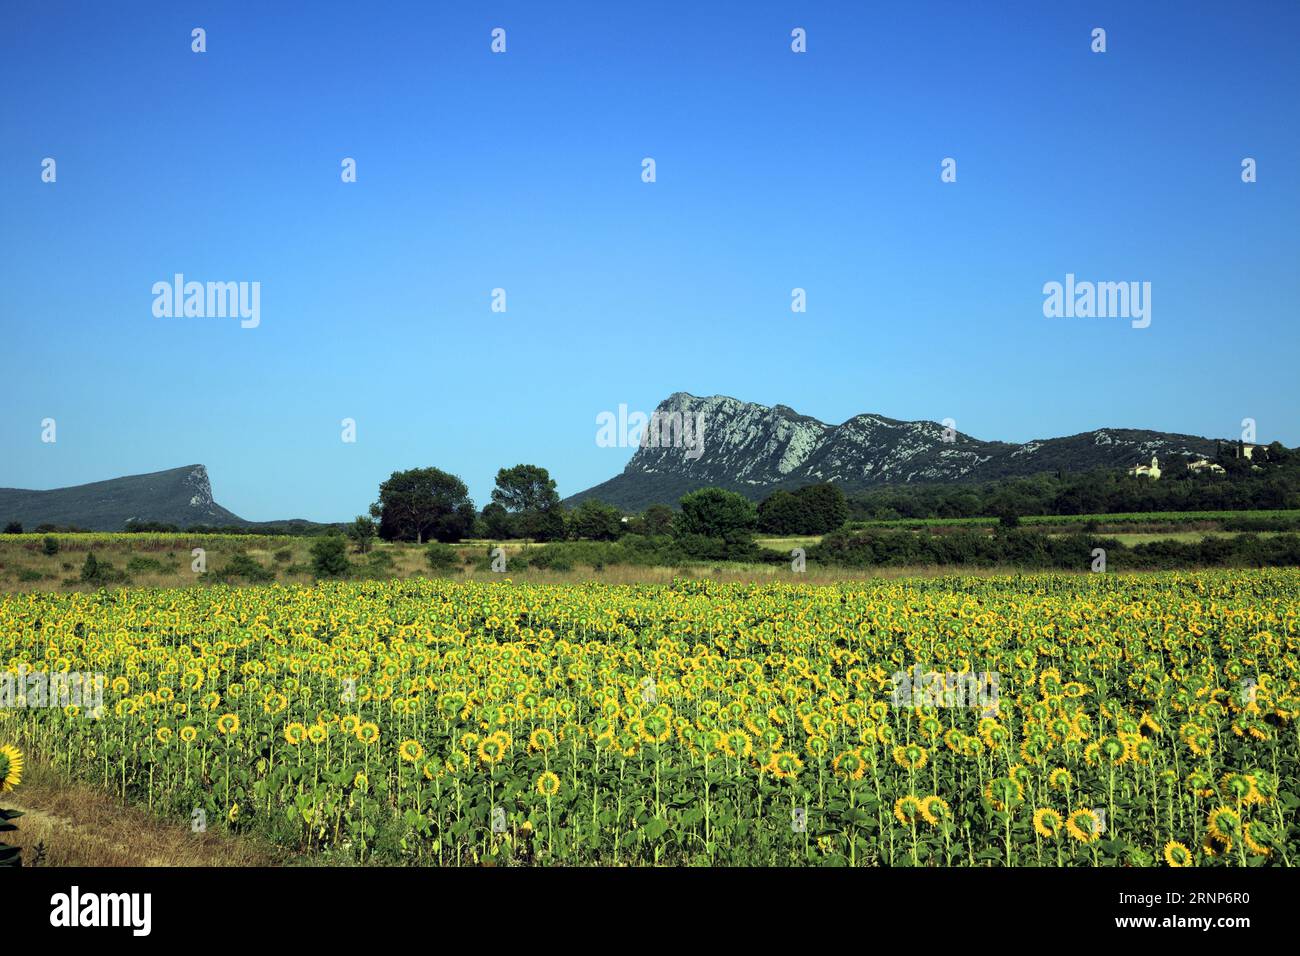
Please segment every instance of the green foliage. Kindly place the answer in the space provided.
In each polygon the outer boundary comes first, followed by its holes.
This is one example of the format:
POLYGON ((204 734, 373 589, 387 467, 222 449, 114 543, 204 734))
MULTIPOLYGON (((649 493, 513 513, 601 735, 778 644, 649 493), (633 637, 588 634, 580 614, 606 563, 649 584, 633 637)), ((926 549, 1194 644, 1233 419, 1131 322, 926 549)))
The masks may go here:
MULTIPOLYGON (((497 472, 495 487, 491 493, 492 503, 500 506, 511 516, 514 534, 540 541, 561 540, 566 534, 563 512, 555 482, 546 469, 535 465, 520 464, 508 469, 504 468, 497 472)), ((485 509, 485 523, 488 517, 485 509)))
POLYGON ((756 526, 757 515, 754 505, 742 495, 719 488, 705 488, 684 496, 680 502, 681 511, 674 524, 674 532, 677 537, 699 536, 709 538, 722 538, 747 535, 756 526))
POLYGON ((52 536, 46 536, 43 540, 43 553, 48 556, 53 556, 58 554, 60 550, 60 544, 58 539, 52 536))
POLYGON ((235 554, 218 574, 219 577, 225 579, 242 578, 248 581, 263 583, 273 581, 277 575, 273 569, 267 568, 246 554, 235 554))
POLYGON ((23 534, 23 527, 21 523, 16 521, 12 521, 7 523, 4 529, 4 534, 23 534))
POLYGON ((358 552, 366 555, 371 549, 377 533, 377 525, 372 518, 365 516, 357 516, 347 530, 347 535, 353 542, 358 552))
POLYGON ((555 481, 550 478, 547 469, 533 465, 520 464, 510 468, 502 468, 497 473, 495 487, 491 493, 492 502, 501 505, 509 512, 517 514, 546 510, 560 503, 555 481))
MULTIPOLYGON (((22 867, 21 848, 0 841, 0 867, 22 867)), ((0 832, 17 831, 17 826, 10 822, 24 815, 22 811, 0 808, 0 832)), ((7 758, 0 754, 0 761, 5 761, 7 771, 7 758)))
POLYGON ((97 558, 93 551, 89 551, 83 565, 79 577, 80 583, 98 584, 102 585, 122 582, 126 580, 126 574, 108 562, 97 558))
POLYGON ((454 548, 447 544, 439 542, 432 542, 425 548, 425 559, 431 569, 436 573, 445 573, 459 567, 460 561, 459 554, 454 548))
POLYGON ((794 492, 778 490, 761 502, 758 508, 758 527, 766 533, 782 535, 811 535, 827 533, 842 528, 849 516, 849 509, 844 494, 834 485, 824 483, 805 486, 794 492))
POLYGON ((502 504, 494 501, 484 507, 482 514, 483 529, 482 536, 496 540, 507 540, 517 537, 513 517, 502 504))
POLYGON ((371 505, 371 515, 379 520, 379 536, 386 540, 413 540, 420 544, 430 538, 445 542, 460 541, 474 525, 475 511, 466 486, 459 478, 436 468, 423 468, 394 473, 380 487, 378 501, 371 505))
POLYGON ((313 543, 311 550, 314 573, 319 577, 338 577, 348 574, 352 568, 347 556, 347 542, 342 536, 323 537, 313 543))
POLYGON ((161 572, 165 570, 164 565, 157 559, 141 555, 135 555, 129 559, 126 570, 130 574, 134 574, 150 572, 161 572))
POLYGON ((393 576, 396 565, 392 556, 388 551, 374 550, 369 553, 364 569, 366 575, 378 579, 385 579, 393 576))
POLYGON ((621 510, 593 499, 586 499, 570 514, 569 523, 570 536, 580 539, 602 541, 617 540, 625 531, 621 510))
POLYGON ((855 494, 849 501, 852 520, 888 520, 900 518, 960 518, 996 516, 1010 509, 1020 516, 1267 510, 1300 508, 1300 455, 1279 445, 1257 449, 1252 460, 1236 456, 1234 445, 1223 445, 1216 460, 1228 474, 1188 473, 1183 459, 1160 460, 1164 473, 1158 481, 1129 475, 1123 470, 1107 469, 1056 472, 979 484, 894 485, 855 494))
POLYGON ((1105 549, 1108 571, 1166 569, 1222 566, 1243 567, 1279 567, 1300 565, 1300 535, 1288 534, 1262 539, 1248 533, 1228 538, 1206 538, 1198 542, 1156 541, 1128 547, 1116 539, 1083 534, 1053 535, 1026 529, 1002 529, 996 536, 965 529, 940 534, 879 530, 857 533, 839 532, 828 535, 806 552, 809 563, 846 567, 1007 566, 1030 569, 1090 570, 1093 548, 1105 549))
POLYGON ((667 505, 656 504, 648 507, 641 516, 643 523, 643 533, 651 536, 671 534, 675 513, 673 509, 667 505))

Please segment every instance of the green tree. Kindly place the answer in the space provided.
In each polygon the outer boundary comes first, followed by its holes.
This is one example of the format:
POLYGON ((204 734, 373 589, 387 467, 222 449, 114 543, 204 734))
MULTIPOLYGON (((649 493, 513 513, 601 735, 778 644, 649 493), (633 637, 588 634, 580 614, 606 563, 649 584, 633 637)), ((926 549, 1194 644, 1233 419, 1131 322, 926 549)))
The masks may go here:
POLYGON ((742 495, 719 488, 704 488, 686 495, 680 501, 681 512, 674 524, 674 533, 679 536, 698 535, 710 538, 725 538, 750 532, 756 525, 757 515, 754 505, 742 495))
POLYGON ((593 499, 586 499, 570 514, 569 529, 572 536, 581 539, 604 541, 617 540, 625 531, 621 510, 593 499))
POLYGON ((350 569, 350 563, 347 557, 347 543, 343 537, 332 535, 320 538, 311 546, 311 554, 313 561, 313 569, 318 577, 337 577, 346 574, 350 569))
POLYGON ((669 506, 664 504, 655 504, 647 507, 642 516, 645 535, 666 535, 671 533, 676 512, 669 506))
POLYGON ((758 526, 763 532, 778 535, 789 535, 807 533, 804 529, 805 521, 803 503, 791 492, 784 490, 777 490, 765 498, 759 505, 757 511, 758 526))
POLYGON ((849 508, 843 492, 835 485, 828 483, 821 483, 802 487, 794 494, 800 503, 803 519, 801 530, 795 533, 808 534, 824 534, 840 529, 849 519, 849 508))
POLYGON ((365 516, 357 516, 352 525, 347 528, 347 535, 354 543, 358 552, 364 555, 370 551, 377 533, 377 527, 375 522, 372 518, 365 516))
POLYGON ((449 542, 461 540, 473 527, 475 510, 466 486, 459 478, 436 468, 429 467, 393 473, 380 487, 378 501, 371 505, 370 514, 379 521, 379 536, 385 540, 413 540, 421 544, 428 538, 449 542))
POLYGON ((23 527, 21 523, 16 521, 12 521, 5 525, 4 533, 9 534, 23 534, 23 527))
POLYGON ((556 540, 565 536, 564 518, 556 485, 546 469, 535 465, 520 464, 508 469, 504 468, 498 471, 494 488, 491 494, 492 502, 500 505, 516 518, 515 525, 518 534, 541 541, 556 540))
POLYGON ((506 510, 504 506, 494 501, 485 506, 482 513, 485 536, 494 540, 504 540, 516 537, 514 520, 512 515, 506 510))

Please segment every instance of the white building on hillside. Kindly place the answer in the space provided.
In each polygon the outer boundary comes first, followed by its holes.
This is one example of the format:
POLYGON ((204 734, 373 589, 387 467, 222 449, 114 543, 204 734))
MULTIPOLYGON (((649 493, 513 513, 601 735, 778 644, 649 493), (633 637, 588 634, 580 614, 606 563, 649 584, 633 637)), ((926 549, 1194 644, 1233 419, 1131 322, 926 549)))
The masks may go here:
POLYGON ((1211 473, 1220 474, 1225 473, 1225 469, 1217 463, 1204 458, 1187 463, 1187 470, 1196 473, 1207 471, 1211 473))
POLYGON ((1149 477, 1154 480, 1158 480, 1161 475, 1161 470, 1159 466, 1157 457, 1154 454, 1149 465, 1140 464, 1129 470, 1129 475, 1149 477))

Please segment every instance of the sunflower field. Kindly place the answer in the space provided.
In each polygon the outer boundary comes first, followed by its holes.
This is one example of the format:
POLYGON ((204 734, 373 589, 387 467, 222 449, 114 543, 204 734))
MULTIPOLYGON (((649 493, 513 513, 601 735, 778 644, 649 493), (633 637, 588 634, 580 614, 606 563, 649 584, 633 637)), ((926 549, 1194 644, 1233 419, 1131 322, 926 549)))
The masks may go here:
POLYGON ((0 665, 13 679, 0 716, 0 738, 70 779, 87 781, 184 824, 256 833, 302 861, 426 865, 530 865, 1259 866, 1298 862, 1300 569, 1185 573, 959 577, 832 584, 529 585, 416 579, 293 586, 11 594, 0 599, 0 665), (898 673, 995 674, 997 698, 973 704, 947 693, 899 698, 898 673), (31 675, 92 675, 101 691, 75 701, 34 698, 31 675))

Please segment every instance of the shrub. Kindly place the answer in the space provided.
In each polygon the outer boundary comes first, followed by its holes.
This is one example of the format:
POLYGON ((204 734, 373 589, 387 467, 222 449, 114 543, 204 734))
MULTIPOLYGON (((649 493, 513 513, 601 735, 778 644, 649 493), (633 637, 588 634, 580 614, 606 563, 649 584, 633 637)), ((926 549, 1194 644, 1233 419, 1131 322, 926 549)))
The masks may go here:
POLYGON ((347 530, 347 535, 354 543, 359 553, 366 554, 370 551, 377 533, 377 524, 372 518, 365 516, 357 516, 352 524, 347 530))
POLYGON ((164 570, 164 567, 160 561, 152 558, 137 555, 132 557, 128 562, 126 572, 133 574, 147 572, 160 572, 164 570))
POLYGON ((43 539, 43 551, 45 555, 50 556, 58 554, 60 549, 60 544, 57 538, 52 536, 48 536, 43 539))
POLYGON ((264 566, 246 554, 236 554, 219 573, 220 577, 229 578, 241 577, 252 582, 265 582, 274 580, 276 576, 275 571, 264 566))
POLYGON ((286 564, 292 560, 293 556, 292 549, 284 548, 275 552, 273 557, 277 563, 286 564))
POLYGON ((80 582, 84 583, 105 584, 125 581, 126 573, 116 569, 108 562, 97 559, 93 552, 88 552, 80 573, 80 582))
POLYGON ((352 568, 347 556, 347 543, 344 538, 337 536, 329 536, 318 539, 312 546, 311 551, 314 573, 319 577, 339 577, 347 574, 352 568))
POLYGON ((457 550, 448 544, 436 541, 429 544, 425 550, 426 561, 433 572, 446 572, 459 567, 460 559, 457 550))

